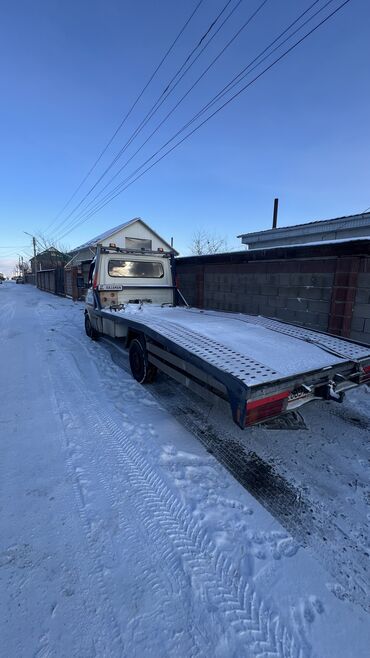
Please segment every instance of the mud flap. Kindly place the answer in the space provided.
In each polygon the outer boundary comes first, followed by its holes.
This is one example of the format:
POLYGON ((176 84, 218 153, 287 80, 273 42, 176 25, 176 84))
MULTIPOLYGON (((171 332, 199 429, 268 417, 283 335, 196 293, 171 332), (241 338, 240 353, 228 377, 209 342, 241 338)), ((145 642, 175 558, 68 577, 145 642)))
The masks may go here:
POLYGON ((227 389, 229 403, 231 408, 233 420, 241 429, 245 429, 246 419, 246 393, 245 389, 234 390, 230 388, 227 389))

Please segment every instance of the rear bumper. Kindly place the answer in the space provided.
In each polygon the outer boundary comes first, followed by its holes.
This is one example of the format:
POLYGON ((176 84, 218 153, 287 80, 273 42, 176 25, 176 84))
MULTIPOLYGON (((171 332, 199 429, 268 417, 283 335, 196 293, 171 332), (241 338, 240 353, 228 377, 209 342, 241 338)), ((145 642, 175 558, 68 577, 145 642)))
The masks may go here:
POLYGON ((345 392, 370 381, 370 363, 363 364, 346 364, 341 367, 315 373, 310 376, 301 376, 301 383, 294 381, 286 381, 280 385, 279 390, 272 392, 270 387, 266 386, 265 395, 261 397, 261 390, 256 396, 248 398, 246 405, 245 428, 263 421, 275 418, 287 412, 298 408, 314 400, 321 399, 342 402, 345 392))

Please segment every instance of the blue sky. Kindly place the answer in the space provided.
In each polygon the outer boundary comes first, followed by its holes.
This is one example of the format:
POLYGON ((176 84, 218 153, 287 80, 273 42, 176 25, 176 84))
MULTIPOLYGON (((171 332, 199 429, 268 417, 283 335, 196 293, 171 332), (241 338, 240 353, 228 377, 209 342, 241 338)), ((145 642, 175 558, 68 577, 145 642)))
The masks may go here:
MULTIPOLYGON (((231 247, 236 247, 238 233, 270 227, 274 196, 280 197, 279 224, 285 225, 361 212, 370 205, 369 166, 370 87, 369 83, 370 43, 369 37, 370 5, 367 0, 352 0, 338 14, 211 121, 109 205, 61 240, 70 248, 114 225, 139 215, 167 239, 173 236, 176 247, 186 255, 194 231, 201 229, 226 237, 231 247)), ((0 172, 0 271, 9 268, 18 255, 30 253, 30 238, 21 232, 47 233, 50 239, 63 234, 63 226, 56 231, 47 229, 101 151, 196 4, 196 0, 179 3, 168 0, 103 1, 3 0, 0 33, 1 153, 0 172)), ((311 4, 310 0, 268 0, 263 9, 125 171, 129 173, 160 146, 303 10, 311 4)), ((122 146, 227 0, 205 0, 100 164, 89 181, 93 182, 122 146)), ((261 0, 242 0, 235 13, 158 113, 153 128, 258 5, 261 0)), ((150 128, 133 144, 139 146, 150 128)), ((90 187, 87 183, 74 202, 90 187)), ((339 6, 341 0, 333 0, 331 7, 339 6)))

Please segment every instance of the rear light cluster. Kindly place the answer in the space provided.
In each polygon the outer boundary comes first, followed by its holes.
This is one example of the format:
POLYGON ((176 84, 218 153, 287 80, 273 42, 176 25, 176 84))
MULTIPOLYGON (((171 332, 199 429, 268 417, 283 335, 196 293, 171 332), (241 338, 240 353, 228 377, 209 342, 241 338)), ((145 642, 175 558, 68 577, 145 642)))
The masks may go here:
POLYGON ((364 366, 362 367, 362 371, 359 378, 360 383, 363 383, 369 381, 370 383, 370 365, 366 366, 364 366))
POLYGON ((247 411, 246 418, 246 426, 249 426, 267 419, 275 417, 281 414, 286 408, 290 391, 286 391, 261 399, 247 401, 246 410, 247 411))

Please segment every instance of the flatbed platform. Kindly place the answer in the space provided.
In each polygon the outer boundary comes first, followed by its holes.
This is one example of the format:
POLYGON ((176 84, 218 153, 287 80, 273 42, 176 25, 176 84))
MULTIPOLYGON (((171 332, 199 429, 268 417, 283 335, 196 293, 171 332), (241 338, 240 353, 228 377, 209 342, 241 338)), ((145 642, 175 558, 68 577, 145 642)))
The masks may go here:
POLYGON ((152 305, 128 304, 125 309, 117 311, 106 309, 101 311, 102 315, 108 317, 113 315, 116 320, 131 321, 153 330, 185 350, 220 370, 228 373, 248 387, 274 382, 306 372, 310 372, 364 359, 370 358, 370 348, 346 340, 259 316, 254 316, 196 309, 183 307, 164 307, 152 305))

